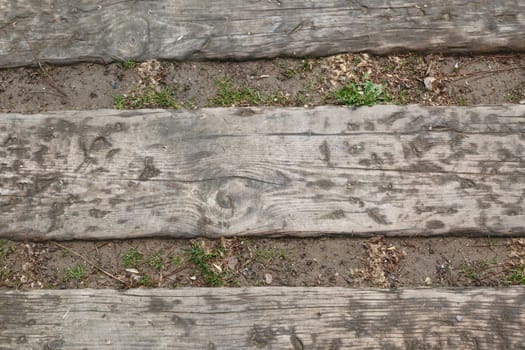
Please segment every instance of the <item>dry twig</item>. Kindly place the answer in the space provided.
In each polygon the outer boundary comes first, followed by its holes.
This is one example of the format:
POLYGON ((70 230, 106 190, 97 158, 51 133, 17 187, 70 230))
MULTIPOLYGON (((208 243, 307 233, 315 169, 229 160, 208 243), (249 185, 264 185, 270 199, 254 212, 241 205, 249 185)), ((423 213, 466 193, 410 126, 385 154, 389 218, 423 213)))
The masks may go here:
POLYGON ((81 254, 77 252, 72 249, 65 246, 56 242, 53 242, 54 245, 62 249, 64 249, 78 257, 82 259, 91 266, 109 277, 114 279, 120 282, 129 287, 129 284, 125 281, 114 275, 105 270, 81 254))

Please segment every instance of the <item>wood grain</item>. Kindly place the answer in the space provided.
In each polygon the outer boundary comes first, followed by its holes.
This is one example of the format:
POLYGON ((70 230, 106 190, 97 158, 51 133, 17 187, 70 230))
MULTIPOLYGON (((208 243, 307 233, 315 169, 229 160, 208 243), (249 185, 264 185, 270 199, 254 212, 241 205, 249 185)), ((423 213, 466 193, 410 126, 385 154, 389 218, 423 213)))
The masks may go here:
POLYGON ((522 287, 501 289, 448 290, 444 289, 361 290, 338 288, 254 288, 232 289, 144 289, 123 291, 105 290, 78 290, 0 291, 0 349, 69 349, 73 350, 106 349, 289 349, 297 350, 310 349, 477 349, 522 349, 525 342, 525 291, 522 287))
POLYGON ((10 67, 43 63, 63 64, 84 61, 110 62, 128 59, 141 60, 152 59, 249 59, 282 56, 322 56, 345 52, 369 52, 382 54, 407 50, 429 52, 464 53, 483 53, 501 51, 525 51, 525 2, 520 0, 429 0, 424 2, 417 0, 224 0, 217 1, 199 0, 118 1, 114 0, 6 0, 0 2, 0 67, 10 67))
POLYGON ((312 236, 331 234, 355 236, 388 235, 520 235, 525 233, 525 106, 510 105, 497 107, 456 108, 379 106, 354 109, 339 107, 272 109, 247 108, 167 111, 161 110, 122 111, 108 110, 58 112, 32 115, 0 114, 0 237, 15 239, 98 239, 167 236, 175 237, 256 235, 273 236, 312 236))

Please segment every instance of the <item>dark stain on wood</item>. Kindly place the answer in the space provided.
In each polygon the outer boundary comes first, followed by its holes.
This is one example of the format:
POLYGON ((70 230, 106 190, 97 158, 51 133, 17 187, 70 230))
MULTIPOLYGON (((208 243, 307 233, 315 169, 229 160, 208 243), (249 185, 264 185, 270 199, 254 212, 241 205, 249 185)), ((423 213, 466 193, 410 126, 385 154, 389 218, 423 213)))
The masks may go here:
POLYGON ((441 229, 445 227, 445 225, 442 221, 438 220, 429 220, 431 221, 427 221, 425 225, 426 227, 427 228, 433 230, 441 229))
POLYGON ((321 219, 328 219, 335 220, 342 219, 346 217, 345 213, 342 209, 338 209, 338 210, 333 211, 321 217, 321 219))
POLYGON ((328 143, 326 140, 319 146, 319 151, 320 151, 322 158, 320 159, 327 163, 330 167, 331 154, 328 143))
POLYGON ((159 169, 154 166, 154 158, 152 157, 146 157, 144 160, 144 167, 141 173, 138 178, 141 181, 146 181, 154 177, 158 176, 161 172, 159 169))
POLYGON ((111 212, 102 210, 95 209, 91 209, 89 210, 89 214, 91 217, 98 218, 103 218, 108 214, 111 212))
POLYGON ((388 225, 391 224, 387 221, 386 216, 387 215, 382 214, 379 208, 372 208, 367 210, 367 215, 374 221, 379 224, 384 225, 388 225))
POLYGON ((335 186, 336 186, 336 184, 330 180, 326 179, 322 179, 313 182, 309 182, 305 185, 308 187, 316 187, 320 188, 324 190, 327 190, 335 186))
POLYGON ((195 323, 196 322, 192 320, 187 318, 183 318, 177 315, 172 315, 171 320, 175 326, 183 331, 183 336, 186 337, 191 336, 191 331, 194 327, 195 323))
POLYGON ((248 336, 249 338, 247 346, 250 347, 254 345, 258 348, 264 348, 270 346, 276 336, 276 332, 270 327, 262 327, 254 325, 248 336))
POLYGON ((44 155, 48 152, 49 148, 45 145, 41 145, 39 150, 35 152, 34 151, 33 158, 34 160, 42 166, 43 166, 44 162, 44 155))
POLYGON ((109 148, 111 148, 112 144, 104 137, 103 136, 99 136, 95 138, 92 143, 89 150, 92 152, 96 152, 109 148))
POLYGON ((293 334, 291 335, 290 336, 290 341, 293 348, 293 350, 304 350, 304 346, 302 341, 297 335, 293 334))
POLYGON ((117 149, 112 149, 108 151, 105 157, 105 158, 109 160, 113 159, 114 156, 122 150, 119 148, 115 148, 117 149))
POLYGON ((357 197, 350 197, 348 198, 350 202, 356 204, 360 207, 364 207, 365 206, 364 201, 357 197))

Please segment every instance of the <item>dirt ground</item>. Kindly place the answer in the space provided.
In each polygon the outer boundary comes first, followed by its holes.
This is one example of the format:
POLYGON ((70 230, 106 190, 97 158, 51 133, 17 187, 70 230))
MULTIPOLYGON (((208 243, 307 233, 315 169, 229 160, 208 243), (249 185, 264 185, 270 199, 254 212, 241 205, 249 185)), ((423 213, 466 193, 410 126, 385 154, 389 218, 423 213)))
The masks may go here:
POLYGON ((162 240, 156 239, 92 242, 83 241, 42 243, 2 241, 0 247, 0 287, 21 289, 34 288, 105 288, 207 286, 330 286, 391 288, 409 286, 446 287, 471 286, 500 286, 525 283, 525 240, 484 238, 449 238, 359 239, 329 237, 317 239, 268 239, 180 240, 162 240))
POLYGON ((399 104, 418 103, 429 105, 467 105, 480 104, 525 103, 525 55, 509 55, 470 57, 417 56, 413 55, 380 57, 348 54, 319 59, 282 59, 245 62, 188 62, 184 63, 162 62, 160 68, 148 66, 144 67, 134 62, 119 63, 107 65, 90 64, 56 67, 21 68, 0 70, 0 111, 32 113, 49 110, 72 109, 89 109, 121 107, 131 108, 135 107, 178 106, 189 108, 213 106, 250 105, 307 106, 337 103, 332 94, 345 83, 354 81, 361 84, 367 81, 382 85, 389 97, 386 102, 399 104), (144 96, 149 88, 154 92, 165 91, 168 99, 173 100, 174 104, 156 100, 137 99, 137 95, 144 96), (226 86, 226 91, 221 95, 218 88, 226 86))
MULTIPOLYGON (((76 242, 16 242, 0 239, 0 288, 106 288, 204 286, 247 286, 251 285, 294 286, 401 287, 410 286, 496 286, 525 283, 525 240, 487 237, 479 238, 431 238, 359 239, 328 237, 317 239, 282 239, 174 240, 149 239, 128 241, 76 242)), ((443 105, 463 105, 525 103, 525 55, 507 55, 472 57, 415 56, 411 55, 378 57, 362 55, 341 55, 319 59, 282 59, 232 63, 222 62, 126 62, 107 65, 87 64, 59 67, 48 66, 0 70, 0 111, 31 113, 52 110, 74 109, 167 107, 178 108, 261 105, 284 106, 307 106, 342 103, 337 94, 343 87, 356 86, 357 95, 363 95, 370 82, 375 88, 372 103, 443 105)))

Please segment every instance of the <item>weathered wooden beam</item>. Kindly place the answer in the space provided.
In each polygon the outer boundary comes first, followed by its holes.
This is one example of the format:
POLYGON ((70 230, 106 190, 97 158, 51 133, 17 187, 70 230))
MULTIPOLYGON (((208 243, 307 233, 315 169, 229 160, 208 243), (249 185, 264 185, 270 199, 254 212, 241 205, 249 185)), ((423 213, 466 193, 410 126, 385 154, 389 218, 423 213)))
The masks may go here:
POLYGON ((107 110, 56 112, 32 115, 0 114, 0 237, 15 239, 100 239, 157 236, 188 237, 203 236, 212 237, 241 235, 294 236, 313 236, 321 234, 368 236, 376 234, 394 235, 436 235, 456 233, 478 235, 517 235, 525 233, 525 105, 499 107, 441 108, 382 106, 353 109, 337 107, 274 109, 254 108, 165 111, 161 110, 122 111, 107 110))
POLYGON ((157 349, 383 349, 521 349, 525 341, 525 290, 521 287, 502 289, 448 290, 444 289, 364 290, 337 288, 254 288, 232 289, 144 289, 123 291, 103 290, 78 290, 0 291, 0 349, 157 349))
POLYGON ((345 52, 357 52, 366 51, 381 54, 398 51, 435 51, 451 53, 484 53, 506 50, 525 51, 525 2, 517 0, 447 0, 430 0, 423 2, 416 0, 224 0, 217 1, 197 0, 124 1, 101 0, 9 0, 0 2, 0 68, 48 62, 58 64, 86 61, 143 60, 152 58, 184 60, 189 59, 249 59, 282 56, 321 56, 345 52))

